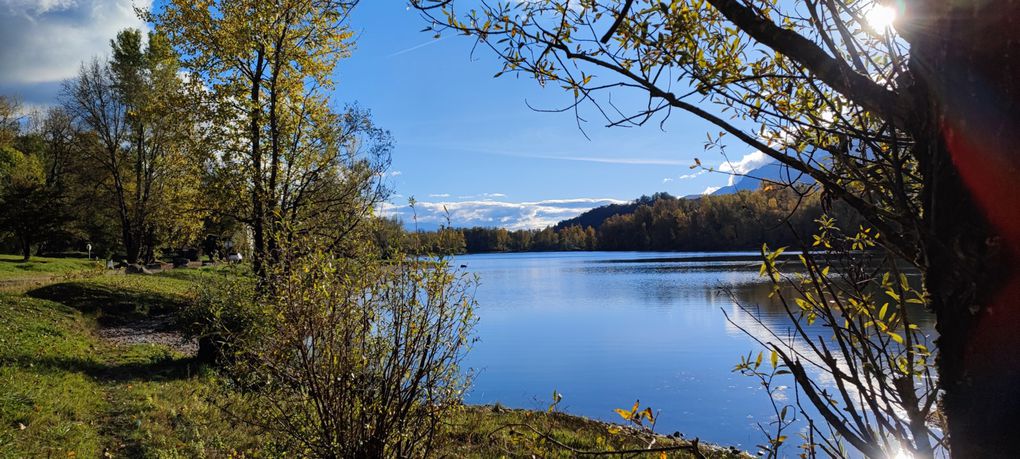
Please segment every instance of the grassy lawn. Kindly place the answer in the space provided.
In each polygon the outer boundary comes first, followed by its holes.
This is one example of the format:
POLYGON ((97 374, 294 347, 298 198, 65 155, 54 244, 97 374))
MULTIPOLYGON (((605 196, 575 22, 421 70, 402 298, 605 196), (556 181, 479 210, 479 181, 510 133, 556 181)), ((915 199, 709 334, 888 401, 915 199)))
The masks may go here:
MULTIPOLYGON (((189 299, 194 286, 230 270, 205 268, 172 271, 150 276, 106 274, 49 283, 19 291, 0 292, 0 406, 0 458, 43 457, 151 457, 155 458, 226 457, 281 457, 272 438, 232 419, 222 407, 237 406, 238 396, 225 389, 216 371, 202 366, 164 346, 149 344, 116 344, 98 337, 98 326, 124 323, 156 313, 171 313, 189 299)), ((449 457, 573 457, 572 452, 555 446, 531 430, 506 425, 527 424, 570 447, 582 450, 611 448, 620 449, 646 446, 651 438, 631 432, 612 433, 606 424, 557 413, 551 414, 483 407, 465 407, 449 421, 439 456, 449 457)), ((87 268, 85 260, 60 260, 65 268, 41 272, 72 272, 72 267, 87 268)), ((705 450, 707 457, 728 457, 727 452, 705 450)), ((657 446, 681 441, 659 438, 657 446)), ((675 453, 667 457, 691 457, 685 453, 675 453)))
POLYGON ((24 262, 20 255, 12 255, 0 254, 0 281, 27 280, 85 273, 91 271, 96 271, 102 268, 102 264, 94 260, 91 261, 83 258, 56 258, 32 257, 30 261, 24 262))
POLYGON ((159 345, 117 345, 101 339, 94 333, 101 320, 111 319, 115 322, 172 308, 186 299, 195 282, 218 273, 204 269, 183 279, 181 275, 131 276, 106 275, 75 281, 55 283, 18 293, 0 293, 0 381, 0 457, 225 457, 247 451, 262 450, 262 437, 231 422, 217 405, 225 400, 215 373, 159 345))

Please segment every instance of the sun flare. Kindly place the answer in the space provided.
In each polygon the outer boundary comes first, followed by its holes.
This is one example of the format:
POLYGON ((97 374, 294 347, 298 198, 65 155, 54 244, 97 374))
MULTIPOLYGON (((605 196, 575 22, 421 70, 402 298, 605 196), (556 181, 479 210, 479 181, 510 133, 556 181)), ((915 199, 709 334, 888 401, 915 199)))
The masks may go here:
POLYGON ((884 32, 892 26, 897 17, 897 12, 895 8, 887 5, 876 4, 865 16, 869 26, 877 32, 884 32))

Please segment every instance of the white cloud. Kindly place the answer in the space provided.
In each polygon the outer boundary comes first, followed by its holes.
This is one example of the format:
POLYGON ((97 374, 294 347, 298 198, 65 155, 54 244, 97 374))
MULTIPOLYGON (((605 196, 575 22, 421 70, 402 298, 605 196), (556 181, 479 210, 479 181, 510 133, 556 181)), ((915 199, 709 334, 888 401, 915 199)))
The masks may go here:
POLYGON ((481 200, 433 202, 417 201, 413 211, 406 205, 395 205, 387 202, 379 208, 379 214, 386 216, 398 216, 406 222, 412 222, 415 218, 419 224, 433 225, 446 224, 448 218, 451 225, 458 227, 483 226, 490 227, 502 227, 510 229, 523 229, 544 228, 565 219, 569 219, 595 207, 615 203, 625 203, 625 201, 608 198, 576 198, 572 199, 557 199, 529 202, 510 202, 485 199, 481 200))
POLYGON ((717 186, 715 187, 709 186, 700 194, 705 195, 709 195, 723 187, 717 186))
POLYGON ((396 177, 402 175, 402 171, 396 170, 386 173, 391 177, 396 177))
POLYGON ((672 178, 666 177, 668 178, 664 178, 662 182, 664 183, 668 183, 673 181, 673 178, 672 178))
POLYGON ((74 6, 77 0, 2 0, 0 3, 12 11, 39 14, 45 13, 54 10, 62 10, 74 6))
POLYGON ((441 193, 437 194, 429 194, 428 197, 433 198, 446 198, 450 197, 450 194, 446 193, 441 193))
POLYGON ((0 63, 0 91, 21 94, 29 102, 51 102, 56 95, 60 81, 75 76, 82 61, 109 54, 110 42, 121 29, 130 28, 147 30, 147 26, 135 14, 135 7, 146 9, 151 6, 151 0, 0 0, 0 63))
POLYGON ((707 172, 707 170, 703 169, 696 172, 680 175, 678 178, 681 180, 686 180, 695 178, 707 172))
POLYGON ((775 160, 760 151, 755 151, 744 156, 738 161, 724 161, 717 169, 718 171, 730 174, 729 177, 728 185, 733 185, 737 177, 748 173, 753 170, 770 163, 775 160))
MULTIPOLYGON (((480 199, 486 200, 490 200, 494 198, 502 198, 508 196, 503 193, 482 193, 477 195, 463 195, 457 196, 457 199, 465 200, 480 199)), ((440 195, 428 195, 431 197, 449 197, 449 194, 442 194, 440 195)))

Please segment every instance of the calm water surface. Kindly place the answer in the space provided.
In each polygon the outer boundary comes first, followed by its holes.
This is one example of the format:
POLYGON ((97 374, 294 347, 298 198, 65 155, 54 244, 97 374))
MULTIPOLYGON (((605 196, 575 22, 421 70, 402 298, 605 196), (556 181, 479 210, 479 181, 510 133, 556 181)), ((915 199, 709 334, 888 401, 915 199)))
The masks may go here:
POLYGON ((466 271, 479 275, 477 335, 479 339, 466 361, 477 372, 473 387, 466 400, 470 403, 499 403, 516 408, 546 408, 554 389, 565 396, 558 408, 566 412, 618 422, 614 408, 629 408, 636 399, 661 412, 656 430, 663 433, 682 432, 684 436, 751 450, 764 440, 756 423, 766 424, 773 418, 768 397, 753 379, 731 372, 741 355, 761 350, 749 337, 726 320, 723 310, 752 333, 762 332, 734 303, 731 291, 744 304, 759 304, 761 317, 773 327, 787 329, 786 314, 768 301, 768 286, 758 275, 758 253, 666 253, 578 252, 468 255, 457 257, 454 263, 467 265, 466 271))

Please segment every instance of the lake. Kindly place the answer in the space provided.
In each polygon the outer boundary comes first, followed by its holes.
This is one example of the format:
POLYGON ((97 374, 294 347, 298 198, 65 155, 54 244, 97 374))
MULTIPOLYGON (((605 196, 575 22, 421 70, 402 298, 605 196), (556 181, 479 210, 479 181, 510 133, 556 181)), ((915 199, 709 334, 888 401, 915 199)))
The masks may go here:
POLYGON ((562 394, 561 411, 609 421, 621 421, 612 409, 629 408, 636 400, 661 412, 655 431, 662 433, 681 432, 684 436, 752 451, 765 440, 756 423, 766 424, 773 418, 769 398, 756 380, 731 371, 742 356, 762 349, 746 334, 726 320, 723 310, 753 334, 763 332, 734 304, 734 296, 743 304, 760 305, 760 316, 773 327, 785 329, 789 323, 783 311, 768 301, 769 284, 757 274, 760 264, 757 252, 700 253, 571 252, 551 253, 482 254, 457 256, 454 263, 479 276, 477 342, 465 361, 475 372, 474 384, 466 402, 479 404, 498 403, 515 408, 545 409, 551 401, 553 389, 562 394))

